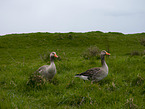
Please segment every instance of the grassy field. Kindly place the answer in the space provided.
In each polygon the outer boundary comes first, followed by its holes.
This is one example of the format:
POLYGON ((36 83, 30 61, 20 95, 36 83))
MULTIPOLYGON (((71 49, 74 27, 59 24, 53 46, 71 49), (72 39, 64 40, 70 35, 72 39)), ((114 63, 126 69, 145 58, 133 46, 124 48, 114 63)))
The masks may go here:
POLYGON ((121 109, 133 109, 137 108, 141 109, 145 109, 145 43, 145 33, 133 34, 123 35, 125 34, 113 32, 105 33, 98 31, 93 32, 81 33, 41 33, 19 34, 13 34, 2 36, 0 38, 0 108, 3 109, 7 108, 11 109, 24 109, 37 109, 41 108, 68 109, 84 108, 93 109, 121 109), (105 50, 109 52, 111 56, 106 56, 106 62, 109 68, 109 73, 107 77, 101 81, 93 84, 89 81, 85 82, 79 78, 74 78, 75 74, 85 71, 90 68, 97 67, 101 66, 100 60, 96 56, 92 56, 92 52, 87 50, 95 50, 91 48, 98 48, 101 50, 105 50), (48 56, 51 51, 55 51, 59 57, 55 62, 57 69, 57 73, 54 78, 51 82, 46 82, 43 84, 38 84, 34 87, 27 85, 28 81, 30 80, 33 73, 35 71, 41 66, 46 64, 50 64, 48 56), (87 57, 83 56, 87 54, 87 57))

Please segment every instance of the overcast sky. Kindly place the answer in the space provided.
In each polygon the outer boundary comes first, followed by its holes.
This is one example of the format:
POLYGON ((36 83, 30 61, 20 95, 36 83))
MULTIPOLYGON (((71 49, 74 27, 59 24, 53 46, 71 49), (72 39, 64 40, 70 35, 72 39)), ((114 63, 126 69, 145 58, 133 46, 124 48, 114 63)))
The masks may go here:
POLYGON ((20 33, 43 32, 85 32, 92 31, 113 32, 119 32, 127 34, 129 33, 129 34, 145 32, 145 0, 1 0, 0 3, 0 35, 15 33, 20 33))

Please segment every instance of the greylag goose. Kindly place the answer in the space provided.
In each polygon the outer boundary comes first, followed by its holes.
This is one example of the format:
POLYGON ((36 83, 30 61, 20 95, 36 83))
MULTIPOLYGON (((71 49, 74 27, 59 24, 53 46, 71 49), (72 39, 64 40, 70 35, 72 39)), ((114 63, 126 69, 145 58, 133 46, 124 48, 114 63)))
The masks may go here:
POLYGON ((55 52, 52 52, 50 55, 50 65, 44 65, 39 68, 36 72, 40 73, 40 74, 46 78, 47 80, 51 80, 54 76, 56 73, 56 67, 54 61, 54 57, 58 57, 55 52))
POLYGON ((82 73, 74 75, 76 76, 74 77, 78 77, 84 80, 91 80, 91 85, 94 81, 97 82, 101 80, 107 76, 108 74, 108 67, 105 61, 105 55, 111 55, 109 53, 104 50, 102 51, 101 52, 101 61, 102 67, 100 67, 92 68, 82 73))

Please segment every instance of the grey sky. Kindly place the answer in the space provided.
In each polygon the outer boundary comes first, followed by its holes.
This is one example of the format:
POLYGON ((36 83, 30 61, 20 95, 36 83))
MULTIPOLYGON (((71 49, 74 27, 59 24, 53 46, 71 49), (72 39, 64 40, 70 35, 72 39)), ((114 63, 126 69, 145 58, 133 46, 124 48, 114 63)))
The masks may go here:
POLYGON ((98 31, 109 32, 109 31, 113 32, 132 33, 138 33, 145 32, 145 0, 1 0, 0 3, 0 35, 7 34, 16 33, 20 33, 43 32, 79 32, 98 31))

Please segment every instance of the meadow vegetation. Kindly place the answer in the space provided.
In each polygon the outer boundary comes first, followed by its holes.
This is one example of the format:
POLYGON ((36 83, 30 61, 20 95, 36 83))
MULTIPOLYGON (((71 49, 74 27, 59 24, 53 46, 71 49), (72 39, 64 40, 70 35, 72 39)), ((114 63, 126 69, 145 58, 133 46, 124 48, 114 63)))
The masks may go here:
POLYGON ((93 32, 79 33, 40 33, 18 34, 11 34, 0 37, 0 108, 3 109, 7 108, 14 109, 18 108, 23 109, 37 109, 41 108, 68 109, 75 109, 79 108, 86 109, 86 108, 91 109, 118 109, 122 108, 135 109, 135 108, 144 109, 145 107, 145 47, 144 45, 145 33, 131 34, 125 34, 114 32, 104 33, 100 31, 91 31, 93 32), (100 60, 98 52, 102 51, 100 50, 105 50, 111 54, 110 56, 106 56, 106 62, 109 68, 109 73, 107 77, 101 81, 93 84, 89 81, 84 81, 79 78, 74 78, 75 74, 85 71, 90 68, 97 67, 101 66, 100 60), (38 75, 33 74, 41 65, 50 64, 49 57, 49 53, 55 51, 60 58, 54 60, 57 68, 57 73, 51 82, 46 81, 38 75), (36 79, 36 75, 38 78, 36 79))

